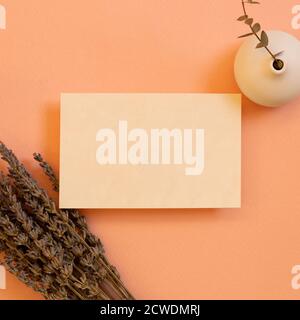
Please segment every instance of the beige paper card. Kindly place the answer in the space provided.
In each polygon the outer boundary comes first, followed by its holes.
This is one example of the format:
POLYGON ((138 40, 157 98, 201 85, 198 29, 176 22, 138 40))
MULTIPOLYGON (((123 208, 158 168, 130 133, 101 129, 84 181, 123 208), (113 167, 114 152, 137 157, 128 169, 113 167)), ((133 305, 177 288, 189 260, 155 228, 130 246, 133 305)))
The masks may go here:
POLYGON ((241 153, 241 97, 237 94, 62 94, 61 101, 60 208, 215 208, 240 207, 241 153))

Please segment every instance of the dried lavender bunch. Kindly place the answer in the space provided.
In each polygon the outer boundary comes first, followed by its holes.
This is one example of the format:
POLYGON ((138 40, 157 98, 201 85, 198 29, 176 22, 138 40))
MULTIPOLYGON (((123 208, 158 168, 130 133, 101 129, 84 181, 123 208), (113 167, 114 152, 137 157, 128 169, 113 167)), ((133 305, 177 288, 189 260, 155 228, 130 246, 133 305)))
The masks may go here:
MULTIPOLYGON (((85 218, 76 210, 58 209, 55 203, 31 176, 24 166, 11 151, 0 141, 0 152, 1 158, 8 163, 8 175, 0 174, 0 249, 6 254, 3 263, 5 267, 27 285, 39 292, 47 299, 79 299, 83 300, 90 299, 133 299, 133 297, 123 284, 115 267, 110 264, 104 253, 102 242, 89 231, 85 218)), ((45 162, 40 154, 34 154, 34 158, 39 164, 48 177, 55 191, 59 192, 59 184, 52 168, 45 162)))

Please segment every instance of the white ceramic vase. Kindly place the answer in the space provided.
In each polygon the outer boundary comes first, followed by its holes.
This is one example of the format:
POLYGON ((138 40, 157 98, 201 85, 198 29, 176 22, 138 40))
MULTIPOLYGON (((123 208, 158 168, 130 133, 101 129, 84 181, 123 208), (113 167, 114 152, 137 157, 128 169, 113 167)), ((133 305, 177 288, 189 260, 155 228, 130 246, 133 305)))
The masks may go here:
POLYGON ((290 34, 280 31, 269 31, 267 34, 269 38, 269 48, 273 54, 283 51, 277 58, 281 60, 284 64, 282 70, 277 70, 274 66, 274 60, 265 48, 256 49, 259 40, 254 36, 250 36, 242 45, 238 51, 235 59, 234 70, 235 78, 238 85, 243 94, 256 103, 262 105, 272 107, 277 107, 288 103, 300 95, 300 41, 290 34))

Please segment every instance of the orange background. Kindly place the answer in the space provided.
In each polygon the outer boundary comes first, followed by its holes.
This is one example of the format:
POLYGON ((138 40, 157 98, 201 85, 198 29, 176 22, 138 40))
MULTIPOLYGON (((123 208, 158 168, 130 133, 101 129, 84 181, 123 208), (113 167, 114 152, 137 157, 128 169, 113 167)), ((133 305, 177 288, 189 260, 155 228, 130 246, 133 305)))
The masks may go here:
MULTIPOLYGON (((0 0, 7 10, 7 30, 0 32, 0 121, 1 139, 11 147, 38 179, 48 186, 31 158, 33 151, 41 152, 57 171, 59 159, 59 98, 61 92, 186 92, 239 93, 233 77, 233 63, 234 55, 241 42, 236 36, 248 31, 245 25, 234 20, 242 13, 240 1, 158 0, 69 0, 0 0)), ((85 211, 92 230, 102 238, 111 261, 118 267, 124 281, 137 298, 196 298, 300 298, 300 292, 291 288, 291 268, 300 262, 300 128, 300 99, 279 109, 270 109, 258 106, 243 99, 242 209, 222 210, 95 210, 85 211)), ((291 28, 291 10, 298 0, 264 0, 261 5, 248 8, 266 29, 281 29, 300 37, 300 32, 291 28)), ((0 290, 0 299, 36 299, 41 298, 8 274, 6 290, 0 290)))

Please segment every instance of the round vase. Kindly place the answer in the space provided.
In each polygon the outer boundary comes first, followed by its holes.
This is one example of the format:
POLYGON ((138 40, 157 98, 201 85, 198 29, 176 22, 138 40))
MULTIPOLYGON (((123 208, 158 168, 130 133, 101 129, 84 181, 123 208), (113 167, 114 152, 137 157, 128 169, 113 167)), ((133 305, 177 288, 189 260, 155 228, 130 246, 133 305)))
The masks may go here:
POLYGON ((267 34, 269 39, 269 43, 268 47, 273 54, 281 53, 275 57, 283 62, 283 67, 279 69, 277 65, 274 64, 274 60, 271 55, 267 52, 265 48, 256 48, 258 41, 255 36, 250 36, 240 47, 236 55, 234 66, 234 72, 236 81, 242 93, 255 103, 265 106, 276 107, 286 104, 300 95, 300 41, 290 34, 280 31, 269 31, 267 34))

